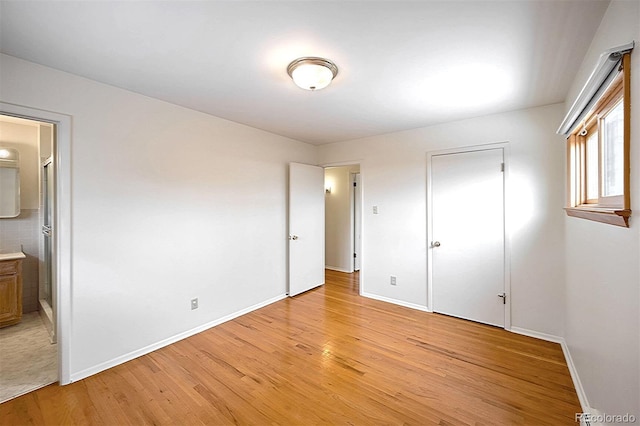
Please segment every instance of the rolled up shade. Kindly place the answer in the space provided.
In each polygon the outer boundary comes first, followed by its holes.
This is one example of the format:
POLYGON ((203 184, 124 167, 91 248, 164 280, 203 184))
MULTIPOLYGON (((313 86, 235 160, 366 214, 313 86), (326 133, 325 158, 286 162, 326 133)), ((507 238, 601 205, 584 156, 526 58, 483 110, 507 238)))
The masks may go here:
POLYGON ((631 51, 634 47, 634 41, 627 44, 609 49, 601 54, 595 67, 587 81, 566 115, 556 133, 561 134, 567 137, 572 131, 585 117, 589 113, 603 93, 617 74, 616 70, 624 54, 631 51))

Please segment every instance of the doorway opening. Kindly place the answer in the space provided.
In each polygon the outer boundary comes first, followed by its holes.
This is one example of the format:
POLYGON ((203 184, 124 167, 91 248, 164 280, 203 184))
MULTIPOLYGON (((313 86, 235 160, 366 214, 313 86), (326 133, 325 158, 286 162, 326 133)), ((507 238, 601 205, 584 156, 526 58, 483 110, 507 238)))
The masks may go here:
POLYGON ((4 306, 16 306, 16 318, 8 323, 0 324, 0 357, 3 361, 0 365, 0 403, 58 381, 58 349, 56 337, 56 302, 57 296, 55 270, 56 252, 52 240, 55 216, 55 148, 56 124, 6 115, 0 115, 0 148, 17 151, 17 174, 16 185, 19 189, 17 216, 0 218, 0 252, 3 256, 3 265, 9 268, 12 274, 0 276, 0 290, 4 306))
MULTIPOLYGON (((70 164, 71 154, 71 116, 34 108, 0 102, 0 115, 15 119, 26 119, 50 126, 53 143, 50 153, 53 179, 49 181, 52 196, 50 225, 51 229, 51 285, 52 321, 52 333, 55 338, 57 349, 56 359, 57 365, 56 377, 60 385, 72 383, 69 362, 71 323, 71 172, 70 164)), ((42 230, 39 220, 35 235, 41 235, 42 230)), ((40 165, 45 166, 36 160, 36 168, 40 171, 40 165)), ((42 151, 42 157, 46 157, 46 153, 42 151)))
POLYGON ((325 166, 325 269, 335 271, 352 274, 357 278, 358 291, 361 295, 362 290, 360 281, 362 264, 362 191, 359 164, 342 164, 325 166))

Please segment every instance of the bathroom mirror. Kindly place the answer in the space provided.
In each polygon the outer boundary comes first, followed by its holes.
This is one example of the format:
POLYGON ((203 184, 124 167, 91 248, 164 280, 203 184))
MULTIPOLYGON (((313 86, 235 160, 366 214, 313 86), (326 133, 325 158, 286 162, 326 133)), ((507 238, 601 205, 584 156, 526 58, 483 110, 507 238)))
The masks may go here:
POLYGON ((16 149, 0 147, 0 218, 10 218, 17 217, 20 213, 20 181, 19 154, 16 149))

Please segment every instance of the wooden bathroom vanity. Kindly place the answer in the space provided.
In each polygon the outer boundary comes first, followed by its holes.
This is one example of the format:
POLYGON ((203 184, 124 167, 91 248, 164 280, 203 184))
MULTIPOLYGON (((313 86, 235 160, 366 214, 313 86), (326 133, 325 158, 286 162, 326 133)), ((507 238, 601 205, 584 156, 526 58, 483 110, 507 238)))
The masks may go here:
POLYGON ((22 317, 22 260, 26 257, 22 252, 14 253, 0 254, 0 328, 3 327, 16 324, 20 322, 22 317))

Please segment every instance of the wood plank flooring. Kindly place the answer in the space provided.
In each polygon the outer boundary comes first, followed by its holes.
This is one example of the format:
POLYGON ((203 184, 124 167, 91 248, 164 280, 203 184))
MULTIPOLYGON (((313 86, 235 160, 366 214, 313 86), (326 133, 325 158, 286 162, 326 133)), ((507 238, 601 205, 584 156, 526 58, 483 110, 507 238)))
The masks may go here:
POLYGON ((204 332, 68 386, 50 386, 0 405, 0 425, 49 424, 109 425, 144 424, 216 425, 403 424, 426 425, 490 424, 575 425, 574 417, 581 409, 559 345, 510 333, 500 329, 450 317, 422 312, 357 296, 357 275, 327 271, 327 285, 292 298, 280 301, 204 332))

